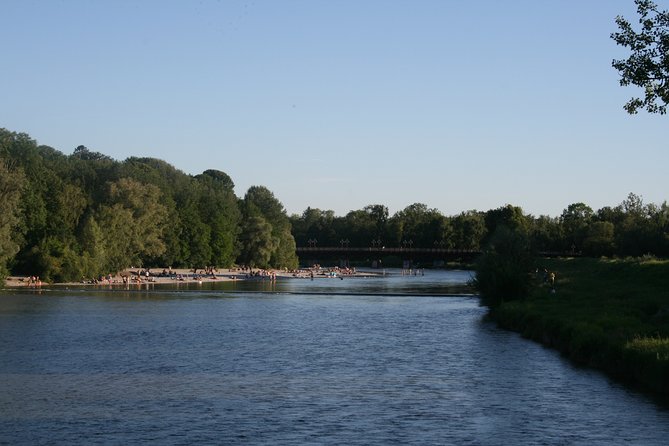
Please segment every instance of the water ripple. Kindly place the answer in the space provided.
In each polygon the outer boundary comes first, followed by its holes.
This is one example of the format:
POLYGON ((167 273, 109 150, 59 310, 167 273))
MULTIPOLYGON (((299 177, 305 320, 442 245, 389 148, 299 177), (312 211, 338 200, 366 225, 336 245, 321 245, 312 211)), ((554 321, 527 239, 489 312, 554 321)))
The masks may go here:
POLYGON ((47 297, 4 293, 0 298, 0 444, 250 444, 322 445, 453 444, 489 445, 508 444, 541 444, 558 445, 665 444, 669 434, 669 413, 641 396, 618 386, 596 372, 575 368, 555 353, 482 321, 484 311, 472 297, 347 296, 339 294, 323 295, 240 295, 233 298, 212 298, 211 291, 160 295, 138 300, 114 293, 56 294, 47 297))

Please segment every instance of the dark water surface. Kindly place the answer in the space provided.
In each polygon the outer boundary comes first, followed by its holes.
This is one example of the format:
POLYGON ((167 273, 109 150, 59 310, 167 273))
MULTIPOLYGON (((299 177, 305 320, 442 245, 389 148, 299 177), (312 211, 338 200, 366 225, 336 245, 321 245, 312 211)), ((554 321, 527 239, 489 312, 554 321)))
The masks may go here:
POLYGON ((553 352, 481 320, 485 311, 472 296, 427 296, 465 283, 468 273, 430 273, 424 277, 389 276, 384 279, 296 280, 274 284, 245 284, 193 287, 122 290, 85 289, 0 292, 0 444, 344 444, 462 444, 485 445, 552 444, 609 445, 613 444, 664 445, 669 444, 669 413, 641 395, 628 390, 593 371, 578 369, 553 352), (253 292, 253 287, 265 290, 277 293, 253 292))

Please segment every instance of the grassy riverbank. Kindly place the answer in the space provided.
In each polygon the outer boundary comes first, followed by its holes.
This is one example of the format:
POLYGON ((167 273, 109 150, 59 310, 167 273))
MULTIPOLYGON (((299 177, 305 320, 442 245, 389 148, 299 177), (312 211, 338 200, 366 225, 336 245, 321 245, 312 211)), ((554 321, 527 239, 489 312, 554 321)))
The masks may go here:
POLYGON ((646 260, 546 259, 542 266, 557 273, 556 293, 551 293, 549 286, 537 278, 537 285, 527 300, 504 303, 490 314, 500 326, 520 332, 525 336, 556 348, 575 361, 601 369, 612 375, 658 393, 669 394, 669 261, 646 260))

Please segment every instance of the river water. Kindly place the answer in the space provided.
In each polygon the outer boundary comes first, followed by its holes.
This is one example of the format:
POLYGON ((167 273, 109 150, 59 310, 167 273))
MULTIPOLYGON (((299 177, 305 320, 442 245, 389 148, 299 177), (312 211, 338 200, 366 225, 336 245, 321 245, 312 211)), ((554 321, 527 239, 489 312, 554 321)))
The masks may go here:
POLYGON ((181 444, 386 445, 390 444, 553 445, 666 445, 669 440, 669 412, 645 396, 625 388, 594 371, 573 366, 560 355, 486 322, 477 298, 466 293, 467 272, 427 272, 425 276, 403 276, 391 271, 386 277, 369 279, 327 279, 204 285, 123 290, 91 289, 0 291, 0 444, 181 444))

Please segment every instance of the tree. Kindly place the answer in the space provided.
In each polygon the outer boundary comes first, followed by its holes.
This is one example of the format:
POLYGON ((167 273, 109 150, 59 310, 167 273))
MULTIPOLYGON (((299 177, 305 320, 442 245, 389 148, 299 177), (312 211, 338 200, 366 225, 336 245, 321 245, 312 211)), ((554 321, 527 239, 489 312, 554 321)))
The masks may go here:
POLYGON ((495 232, 497 227, 502 225, 512 230, 516 230, 527 233, 530 227, 530 219, 525 215, 520 207, 507 204, 507 205, 494 209, 489 210, 485 214, 485 223, 488 234, 492 236, 495 232))
POLYGON ((289 228, 284 228, 283 233, 279 234, 279 237, 275 238, 276 245, 270 258, 270 264, 292 270, 297 268, 299 263, 296 254, 296 244, 289 228))
POLYGON ((473 210, 462 212, 462 213, 452 218, 453 234, 453 244, 456 249, 472 250, 476 250, 480 249, 482 240, 486 234, 486 228, 484 214, 473 210))
POLYGON ((542 215, 532 221, 531 237, 537 251, 560 251, 564 250, 563 231, 559 218, 554 218, 542 215))
POLYGON ((260 215, 249 217, 245 222, 240 237, 241 251, 239 259, 243 264, 254 267, 266 268, 270 266, 270 261, 272 254, 276 247, 276 240, 272 235, 272 226, 260 215))
POLYGON ((389 212, 388 208, 384 205, 376 204, 368 205, 363 208, 363 209, 370 217, 375 223, 376 238, 383 238, 387 233, 387 224, 389 216, 389 212))
POLYGON ((337 234, 335 230, 335 216, 334 211, 330 210, 323 211, 317 208, 308 207, 300 216, 294 215, 289 218, 292 226, 292 230, 296 243, 301 246, 306 246, 315 240, 320 246, 334 246, 341 237, 337 239, 337 234))
POLYGON ((642 198, 634 193, 630 193, 626 199, 618 207, 623 217, 616 227, 616 242, 619 254, 638 256, 652 252, 658 248, 653 232, 653 223, 651 218, 652 207, 650 208, 644 204, 642 198))
POLYGON ((82 250, 82 276, 90 278, 97 277, 105 273, 105 266, 106 254, 104 250, 104 234, 94 217, 91 214, 84 222, 82 229, 79 235, 79 240, 82 250))
POLYGON ((655 244, 658 254, 664 257, 669 256, 669 206, 665 200, 661 206, 656 209, 652 216, 655 229, 655 234, 656 240, 655 244))
POLYGON ((72 157, 87 161, 95 161, 100 160, 111 161, 112 159, 108 156, 98 152, 90 151, 85 145, 80 145, 75 148, 73 152, 72 157))
POLYGON ((151 258, 152 264, 185 267, 201 266, 210 265, 211 249, 210 228, 203 223, 200 211, 200 199, 203 194, 202 188, 197 180, 162 160, 154 158, 139 157, 130 157, 117 167, 118 175, 122 178, 131 178, 142 183, 154 185, 160 189, 161 193, 160 197, 161 203, 166 208, 168 217, 165 222, 162 238, 166 248, 162 255, 151 258))
POLYGON ((245 195, 244 202, 248 213, 259 212, 275 229, 280 228, 290 227, 290 223, 283 205, 274 195, 270 190, 263 186, 251 186, 245 195))
POLYGON ((228 175, 218 170, 208 170, 193 179, 199 183, 201 194, 199 199, 200 213, 203 222, 208 225, 211 233, 211 255, 208 264, 218 266, 232 266, 237 255, 237 241, 239 224, 241 217, 236 197, 233 190, 234 184, 228 175))
POLYGON ((52 192, 50 195, 55 195, 50 201, 51 208, 50 217, 50 224, 53 228, 51 233, 58 233, 64 238, 69 236, 73 236, 81 218, 88 205, 86 194, 78 187, 68 183, 63 183, 59 189, 52 192))
POLYGON ((184 204, 179 211, 180 216, 179 221, 180 226, 179 231, 182 244, 180 247, 182 261, 188 266, 202 268, 209 265, 212 253, 211 244, 211 228, 203 222, 201 217, 194 202, 190 202, 184 204))
POLYGON ((483 303, 493 308, 508 300, 522 299, 528 296, 532 283, 531 272, 535 265, 535 259, 527 232, 519 228, 512 229, 504 225, 499 225, 490 238, 482 254, 477 261, 475 269, 476 273, 473 285, 479 290, 483 303))
POLYGON ((582 202, 570 204, 562 213, 560 219, 563 229, 566 243, 568 244, 567 249, 575 251, 580 251, 583 246, 583 242, 587 235, 588 227, 593 217, 594 212, 590 207, 582 202))
POLYGON ((19 251, 19 245, 16 241, 15 232, 17 226, 19 222, 19 215, 20 209, 19 202, 22 190, 25 183, 25 178, 22 171, 11 168, 4 160, 0 158, 0 280, 6 275, 6 263, 19 251))
POLYGON ((437 209, 429 208, 424 203, 414 203, 395 213, 389 221, 391 242, 401 246, 408 241, 414 247, 430 248, 434 246, 435 242, 444 246, 451 246, 452 230, 449 222, 437 209))
POLYGON ((613 223, 606 221, 596 221, 589 226, 583 246, 585 251, 588 255, 599 256, 611 256, 615 249, 614 238, 614 227, 613 223))
POLYGON ((105 250, 107 254, 108 266, 111 271, 116 271, 134 264, 140 264, 149 259, 162 255, 166 249, 162 236, 167 213, 166 208, 160 202, 160 189, 153 185, 140 183, 132 179, 123 178, 109 185, 109 193, 108 202, 100 207, 97 217, 98 222, 104 230, 105 250))
POLYGON ((612 65, 621 74, 620 86, 634 85, 643 88, 645 93, 643 98, 633 97, 624 107, 629 114, 636 114, 639 108, 644 108, 650 113, 665 114, 669 98, 669 11, 659 11, 654 2, 647 0, 635 0, 641 28, 639 32, 635 31, 630 22, 620 16, 616 17, 616 22, 621 31, 611 34, 611 38, 619 45, 627 47, 631 50, 631 54, 627 59, 613 60, 612 65))
POLYGON ((248 189, 242 204, 244 219, 240 238, 242 250, 240 260, 252 266, 283 268, 296 268, 298 261, 295 249, 295 241, 291 231, 291 223, 281 202, 274 197, 273 193, 263 186, 253 186, 248 189), (265 233, 268 226, 271 233, 269 239, 265 233), (249 251, 254 249, 262 251, 256 254, 249 251), (265 262, 265 252, 269 252, 269 256, 265 262))
POLYGON ((373 239, 382 238, 382 235, 377 235, 377 219, 370 213, 365 210, 352 210, 345 215, 339 233, 340 239, 334 241, 333 245, 339 245, 341 240, 349 240, 350 246, 368 246, 373 239))

